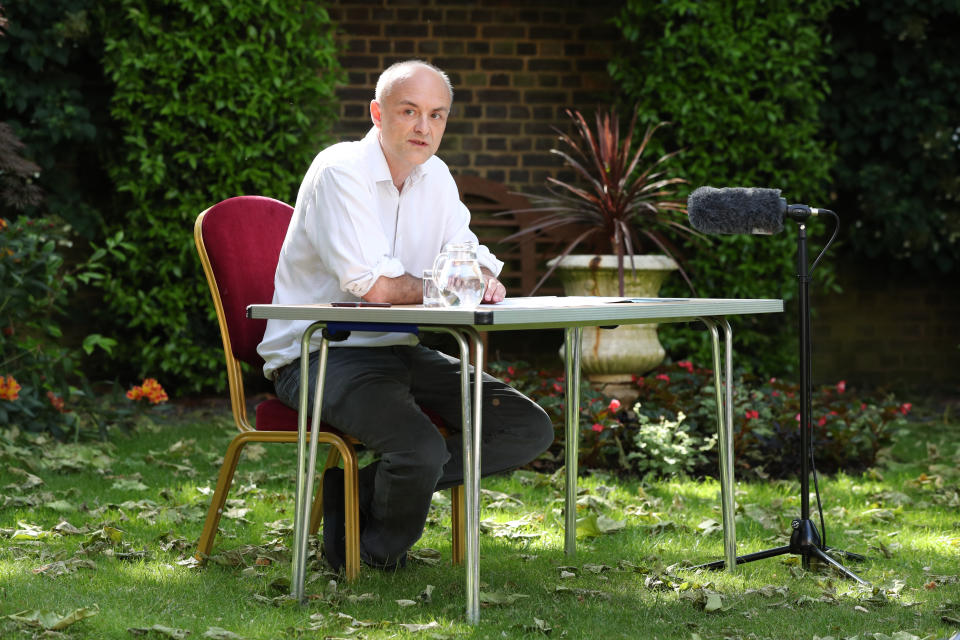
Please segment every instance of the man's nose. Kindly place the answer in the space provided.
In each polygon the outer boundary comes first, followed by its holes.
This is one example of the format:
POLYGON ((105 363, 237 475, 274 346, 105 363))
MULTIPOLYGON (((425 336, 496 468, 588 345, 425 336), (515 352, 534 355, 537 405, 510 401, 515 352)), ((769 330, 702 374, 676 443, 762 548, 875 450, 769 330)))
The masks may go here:
POLYGON ((415 131, 418 133, 425 133, 429 129, 428 124, 427 115, 422 115, 416 119, 415 126, 415 131))

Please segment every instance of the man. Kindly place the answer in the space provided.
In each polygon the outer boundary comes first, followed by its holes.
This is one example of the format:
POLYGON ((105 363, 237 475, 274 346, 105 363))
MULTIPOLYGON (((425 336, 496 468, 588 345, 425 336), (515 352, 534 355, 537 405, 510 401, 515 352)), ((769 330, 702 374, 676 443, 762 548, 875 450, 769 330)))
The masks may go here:
MULTIPOLYGON (((469 228, 469 211, 460 203, 456 185, 446 165, 436 155, 452 105, 453 89, 445 73, 425 62, 413 60, 392 65, 379 78, 370 108, 373 127, 362 141, 336 144, 317 155, 303 180, 276 270, 274 303, 308 303, 362 300, 414 305, 422 301, 422 275, 446 243, 478 240, 469 228)), ((345 341, 331 343, 323 399, 323 418, 379 454, 379 460, 360 471, 361 559, 371 566, 390 569, 405 565, 406 552, 422 534, 433 492, 463 482, 462 441, 458 433, 445 441, 420 407, 436 413, 456 432, 461 428, 459 361, 419 344, 415 334, 354 332, 345 341)), ((540 407, 503 383, 484 374, 481 475, 513 469, 530 461, 549 446, 554 436, 550 420, 540 407)), ((300 383, 299 342, 307 322, 270 320, 258 350, 265 360, 264 374, 274 381, 279 399, 298 408, 300 383)), ((337 570, 344 565, 343 482, 341 470, 330 470, 324 482, 324 555, 337 570)), ((482 245, 477 253, 485 281, 484 302, 501 302, 507 292, 496 276, 503 265, 482 245)), ((318 355, 314 350, 310 360, 310 390, 315 386, 318 355)))

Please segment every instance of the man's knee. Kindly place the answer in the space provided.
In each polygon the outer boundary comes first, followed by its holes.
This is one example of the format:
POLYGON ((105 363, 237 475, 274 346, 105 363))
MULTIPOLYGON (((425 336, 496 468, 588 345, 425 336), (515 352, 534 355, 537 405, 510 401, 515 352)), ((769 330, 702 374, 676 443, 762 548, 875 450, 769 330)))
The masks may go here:
POLYGON ((534 408, 530 413, 530 419, 528 425, 528 431, 531 442, 531 450, 535 450, 538 455, 550 447, 555 439, 555 431, 552 421, 547 413, 538 405, 531 402, 534 408))

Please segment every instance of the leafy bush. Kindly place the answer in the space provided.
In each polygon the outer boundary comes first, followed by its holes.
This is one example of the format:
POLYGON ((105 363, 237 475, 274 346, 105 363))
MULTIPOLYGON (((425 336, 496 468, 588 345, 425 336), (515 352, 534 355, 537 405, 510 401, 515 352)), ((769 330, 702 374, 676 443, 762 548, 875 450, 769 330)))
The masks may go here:
MULTIPOLYGON (((25 430, 50 430, 58 435, 75 426, 75 416, 64 410, 63 400, 71 394, 70 385, 79 378, 79 350, 64 346, 60 323, 66 303, 81 283, 102 277, 102 260, 108 249, 99 249, 87 260, 68 269, 62 253, 73 245, 71 228, 56 219, 32 219, 22 216, 12 222, 0 217, 0 377, 4 377, 5 401, 0 403, 0 423, 19 424, 25 430)), ((92 333, 84 339, 83 345, 89 354, 98 346, 108 350, 115 345, 115 341, 92 333)), ((114 252, 121 238, 114 238, 109 245, 114 252)))
POLYGON ((201 211, 224 198, 244 194, 262 194, 291 202, 310 159, 325 143, 324 133, 330 128, 334 87, 341 78, 332 28, 326 13, 317 3, 298 0, 239 0, 211 3, 201 0, 118 0, 102 13, 105 37, 105 71, 115 88, 109 111, 123 131, 123 141, 109 162, 109 173, 124 199, 125 219, 117 224, 137 248, 105 281, 106 321, 123 337, 118 355, 144 373, 164 374, 170 386, 183 390, 223 388, 222 355, 213 311, 192 242, 192 222, 201 211))
POLYGON ((840 156, 833 174, 842 209, 855 224, 848 225, 846 236, 854 250, 862 256, 890 259, 930 273, 955 271, 960 261, 960 83, 960 51, 955 44, 960 27, 960 3, 938 0, 905 4, 894 0, 873 0, 836 13, 830 20, 834 36, 834 57, 828 68, 832 99, 823 105, 823 117, 840 156))
MULTIPOLYGON (((581 387, 580 438, 580 463, 583 467, 615 470, 640 476, 682 473, 714 476, 718 471, 715 391, 712 371, 695 367, 690 361, 681 361, 635 379, 640 398, 631 408, 592 389, 585 381, 581 387)), ((764 380, 747 375, 734 380, 734 459, 739 472, 764 477, 792 477, 798 473, 800 461, 799 386, 779 379, 764 380)), ((819 472, 860 471, 874 463, 880 450, 890 444, 890 436, 911 408, 888 395, 858 396, 843 382, 813 390, 812 441, 819 472)), ((550 457, 562 463, 564 432, 563 378, 545 370, 531 370, 525 363, 490 362, 489 370, 538 402, 552 418, 558 435, 550 457)))
MULTIPOLYGON (((721 0, 666 2, 627 0, 616 20, 627 46, 610 64, 610 72, 629 104, 638 106, 645 124, 672 120, 663 137, 664 148, 683 150, 670 173, 697 185, 779 187, 790 201, 829 207, 829 171, 835 160, 834 149, 822 140, 819 110, 827 95, 824 55, 830 49, 822 33, 827 16, 841 1, 728 3, 721 0)), ((700 295, 709 297, 782 298, 789 302, 795 297, 795 232, 791 224, 783 235, 769 237, 738 236, 714 238, 711 246, 687 243, 684 248, 685 264, 700 295)), ((790 372, 795 368, 795 342, 783 336, 795 330, 777 317, 754 317, 736 321, 740 362, 751 371, 790 372)), ((698 361, 709 361, 706 333, 680 325, 662 327, 661 340, 675 358, 687 355, 698 361)), ((819 286, 834 287, 829 260, 818 267, 819 286)), ((686 295, 680 279, 672 279, 664 288, 663 295, 686 295)), ((811 225, 811 242, 818 238, 816 225, 811 225)))

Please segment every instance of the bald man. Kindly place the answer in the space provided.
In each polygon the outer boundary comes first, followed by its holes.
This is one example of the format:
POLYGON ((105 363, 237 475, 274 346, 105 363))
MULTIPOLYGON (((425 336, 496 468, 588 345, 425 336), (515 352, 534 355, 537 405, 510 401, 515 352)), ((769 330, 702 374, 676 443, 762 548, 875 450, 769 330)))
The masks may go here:
MULTIPOLYGON (((453 89, 447 74, 424 61, 412 60, 394 64, 381 74, 369 109, 373 126, 363 140, 336 144, 318 153, 302 182, 275 276, 274 304, 297 304, 363 300, 399 304, 422 303, 422 275, 446 243, 478 240, 469 227, 470 217, 446 164, 435 155, 452 111, 453 89)), ((419 344, 417 336, 407 333, 353 332, 346 341, 330 343, 322 409, 324 418, 378 454, 377 461, 360 470, 360 556, 367 565, 389 570, 405 566, 406 552, 421 537, 433 492, 463 483, 459 360, 419 344), (420 407, 439 415, 455 433, 445 440, 420 407)), ((537 404, 503 383, 483 373, 482 476, 514 469, 538 457, 553 441, 552 422, 537 404)), ((299 408, 300 376, 300 339, 309 322, 270 320, 258 351, 265 361, 264 376, 273 381, 279 398, 291 407, 299 408)), ((345 565, 343 471, 330 469, 324 481, 324 555, 336 570, 345 565)), ((507 293, 497 277, 503 264, 482 244, 477 252, 485 282, 483 302, 501 302, 507 293)), ((311 346, 309 390, 313 391, 317 372, 319 335, 311 346)))

